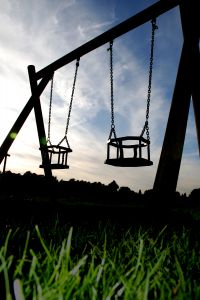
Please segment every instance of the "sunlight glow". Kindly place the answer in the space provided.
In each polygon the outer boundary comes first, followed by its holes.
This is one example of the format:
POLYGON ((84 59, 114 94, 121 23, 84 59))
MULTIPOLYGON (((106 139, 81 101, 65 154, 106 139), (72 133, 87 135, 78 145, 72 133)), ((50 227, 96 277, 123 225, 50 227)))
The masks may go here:
POLYGON ((10 138, 14 140, 16 138, 17 134, 18 133, 13 132, 10 134, 10 138))

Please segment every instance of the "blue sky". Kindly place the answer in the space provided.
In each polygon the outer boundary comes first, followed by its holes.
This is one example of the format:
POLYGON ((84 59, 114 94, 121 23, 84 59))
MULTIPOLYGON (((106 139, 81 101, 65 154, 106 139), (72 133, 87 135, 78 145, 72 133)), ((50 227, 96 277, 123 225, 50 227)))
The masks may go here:
MULTIPOLYGON (((81 58, 68 134, 68 140, 73 151, 68 160, 70 166, 69 170, 53 170, 53 175, 60 179, 68 180, 72 178, 94 182, 98 181, 107 184, 114 180, 121 186, 127 186, 136 191, 140 189, 144 191, 152 188, 157 168, 163 140, 174 87, 182 43, 182 35, 179 12, 176 8, 158 17, 157 22, 159 28, 156 32, 155 49, 155 56, 150 114, 151 157, 154 163, 152 167, 132 168, 117 168, 103 164, 106 157, 106 144, 110 129, 109 53, 107 51, 108 45, 103 46, 86 55, 81 58)), ((31 95, 27 69, 27 65, 35 65, 37 71, 107 30, 157 1, 115 0, 61 0, 57 1, 41 0, 0 0, 0 145, 31 95)), ((145 118, 151 27, 148 23, 114 40, 114 90, 116 131, 118 136, 129 135, 139 135, 144 124, 145 118)), ((38 174, 43 174, 43 170, 39 168, 41 162, 34 114, 32 111, 10 149, 6 168, 14 172, 24 173, 29 170, 38 174)), ((51 134, 53 143, 59 142, 64 135, 74 73, 75 61, 55 72, 54 91, 51 134)), ((182 161, 180 170, 177 191, 189 193, 193 189, 199 187, 200 169, 200 164, 192 105, 191 106, 182 161)), ((49 84, 41 97, 42 106, 46 129, 48 124, 49 84)))

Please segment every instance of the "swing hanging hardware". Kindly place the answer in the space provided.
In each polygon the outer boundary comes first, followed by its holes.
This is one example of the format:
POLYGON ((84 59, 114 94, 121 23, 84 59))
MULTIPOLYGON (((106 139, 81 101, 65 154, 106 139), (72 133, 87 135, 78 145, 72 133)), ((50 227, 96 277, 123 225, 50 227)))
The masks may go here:
POLYGON ((113 82, 113 40, 111 40, 110 42, 109 49, 108 47, 107 51, 110 51, 110 84, 111 90, 110 88, 111 105, 111 127, 109 137, 109 139, 110 141, 113 135, 115 140, 117 138, 116 133, 115 127, 114 112, 114 99, 113 82))
POLYGON ((106 50, 110 50, 110 76, 111 98, 111 128, 108 141, 107 142, 107 159, 105 160, 105 164, 121 167, 136 167, 149 166, 154 164, 150 159, 150 145, 149 122, 148 124, 151 95, 152 79, 153 64, 154 52, 154 46, 155 30, 158 29, 156 23, 156 19, 152 19, 151 24, 152 24, 151 41, 150 57, 149 68, 149 72, 148 87, 147 98, 146 119, 141 134, 138 136, 131 136, 117 137, 115 128, 114 115, 114 104, 113 81, 113 41, 110 41, 110 47, 106 50), (124 156, 127 149, 131 150, 132 155, 128 157, 124 156), (145 157, 142 149, 146 148, 147 152, 145 157), (144 134, 146 131, 146 138, 144 138, 144 134), (112 155, 111 151, 114 151, 114 155, 112 155), (114 136, 114 138, 111 137, 114 136))
MULTIPOLYGON (((40 148, 40 149, 42 153, 42 157, 46 157, 44 156, 48 154, 50 163, 49 167, 52 169, 68 169, 69 167, 67 164, 68 153, 72 152, 72 150, 70 147, 67 136, 69 125, 72 107, 75 89, 80 58, 78 58, 76 62, 76 66, 75 71, 71 95, 69 107, 68 114, 64 136, 59 143, 55 145, 51 143, 50 133, 51 129, 51 125, 52 103, 53 94, 54 78, 54 74, 53 74, 51 79, 50 98, 49 111, 48 130, 47 145, 40 148), (65 140, 67 146, 62 146, 62 144, 65 140)), ((41 168, 45 167, 44 163, 42 163, 41 168)))

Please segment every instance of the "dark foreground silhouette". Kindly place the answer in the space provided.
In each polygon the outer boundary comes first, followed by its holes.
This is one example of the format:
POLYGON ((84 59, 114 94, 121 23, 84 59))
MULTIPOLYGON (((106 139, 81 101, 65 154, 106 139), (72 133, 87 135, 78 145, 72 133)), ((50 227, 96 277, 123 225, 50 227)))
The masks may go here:
POLYGON ((21 222, 28 222, 38 220, 48 221, 58 215, 62 219, 66 221, 82 222, 83 221, 95 221, 105 219, 112 219, 118 222, 143 223, 154 223, 158 222, 165 223, 198 223, 200 219, 200 189, 196 189, 191 192, 189 196, 183 195, 177 192, 173 193, 156 193, 152 190, 145 191, 144 193, 131 191, 128 187, 119 187, 115 181, 107 185, 97 182, 92 183, 84 181, 79 181, 72 179, 68 181, 58 181, 54 176, 50 181, 42 175, 37 175, 28 171, 23 175, 13 173, 9 171, 0 175, 0 195, 1 207, 0 214, 1 222, 5 222, 6 218, 10 220, 21 222))

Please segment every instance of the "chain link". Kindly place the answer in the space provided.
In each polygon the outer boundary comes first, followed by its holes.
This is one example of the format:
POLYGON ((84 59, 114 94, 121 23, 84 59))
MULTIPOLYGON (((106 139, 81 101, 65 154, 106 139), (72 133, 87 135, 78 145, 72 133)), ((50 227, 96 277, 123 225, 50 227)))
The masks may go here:
POLYGON ((63 138, 59 143, 58 145, 60 145, 65 139, 66 141, 66 142, 69 148, 70 148, 69 145, 67 137, 68 130, 70 119, 70 118, 72 107, 73 100, 75 88, 77 76, 79 64, 80 58, 78 58, 76 62, 76 66, 74 78, 72 89, 72 91, 71 95, 69 108, 67 120, 65 132, 65 136, 63 138))
POLYGON ((51 79, 50 95, 49 111, 48 127, 48 131, 47 144, 49 143, 51 145, 50 133, 51 127, 51 120, 52 104, 53 91, 54 77, 54 72, 51 79))
POLYGON ((148 123, 149 115, 150 104, 151 96, 152 78, 153 65, 154 51, 154 46, 155 34, 155 30, 159 28, 158 27, 156 24, 156 19, 152 19, 151 24, 152 22, 152 26, 151 43, 150 57, 149 74, 148 88, 147 99, 147 104, 146 115, 146 119, 144 127, 141 133, 141 136, 143 136, 145 130, 146 130, 147 140, 150 140, 149 127, 148 123))
POLYGON ((113 86, 113 41, 110 41, 110 47, 106 50, 110 51, 110 83, 111 91, 110 89, 111 95, 111 129, 109 137, 109 140, 112 136, 112 133, 116 139, 115 125, 114 118, 114 94, 113 89, 114 91, 113 86))

